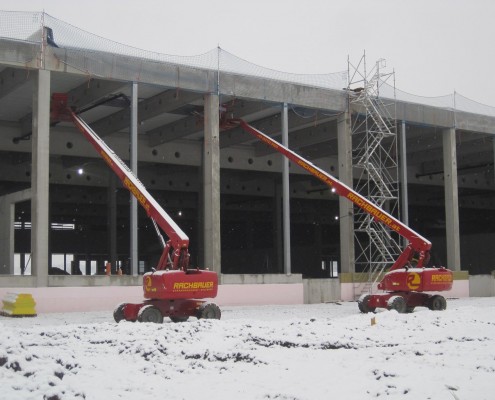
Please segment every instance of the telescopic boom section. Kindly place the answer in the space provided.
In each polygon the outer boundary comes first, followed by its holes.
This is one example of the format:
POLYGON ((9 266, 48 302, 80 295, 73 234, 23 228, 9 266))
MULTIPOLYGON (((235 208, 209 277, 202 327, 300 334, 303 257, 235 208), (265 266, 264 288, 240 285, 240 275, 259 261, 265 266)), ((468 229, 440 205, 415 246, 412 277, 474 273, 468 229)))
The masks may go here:
POLYGON ((164 245, 164 249, 158 264, 157 269, 162 270, 167 268, 187 270, 189 263, 189 255, 188 251, 189 241, 188 237, 149 193, 144 186, 128 167, 84 121, 72 110, 67 107, 67 95, 63 94, 54 94, 52 101, 52 118, 58 120, 71 120, 86 138, 93 146, 99 154, 122 182, 125 188, 127 188, 138 201, 148 215, 165 233, 169 239, 164 245))
POLYGON ((369 214, 376 220, 384 224, 392 230, 408 240, 409 243, 393 265, 390 270, 394 270, 406 266, 415 258, 415 266, 419 268, 424 266, 428 263, 431 246, 431 242, 414 231, 391 215, 381 209, 340 181, 334 177, 311 163, 281 144, 247 123, 241 119, 232 119, 227 121, 226 127, 230 128, 235 125, 239 125, 242 129, 256 137, 279 152, 299 166, 329 186, 333 188, 338 195, 346 198, 369 214))

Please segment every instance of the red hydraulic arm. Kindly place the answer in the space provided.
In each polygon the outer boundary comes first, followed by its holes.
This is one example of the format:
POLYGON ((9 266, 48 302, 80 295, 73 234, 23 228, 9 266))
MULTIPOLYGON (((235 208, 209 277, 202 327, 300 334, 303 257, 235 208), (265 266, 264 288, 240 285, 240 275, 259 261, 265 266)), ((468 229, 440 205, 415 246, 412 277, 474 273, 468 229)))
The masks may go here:
POLYGON ((431 242, 386 212, 382 210, 368 200, 334 177, 311 163, 281 144, 247 123, 241 119, 232 119, 226 121, 228 128, 238 125, 247 132, 253 135, 282 154, 308 172, 329 186, 333 188, 338 195, 346 198, 372 216, 378 221, 384 224, 408 240, 409 243, 390 269, 390 271, 409 266, 412 259, 415 258, 415 265, 418 269, 424 266, 428 263, 431 246, 431 242))
POLYGON ((156 270, 173 269, 180 269, 186 271, 189 264, 189 254, 188 250, 189 242, 189 238, 154 199, 149 193, 141 182, 134 175, 127 166, 83 120, 72 110, 67 107, 67 94, 54 94, 52 100, 52 109, 51 111, 53 120, 68 120, 72 121, 105 161, 122 182, 124 186, 133 194, 156 226, 157 224, 165 233, 170 239, 165 243, 161 237, 164 248, 156 270))

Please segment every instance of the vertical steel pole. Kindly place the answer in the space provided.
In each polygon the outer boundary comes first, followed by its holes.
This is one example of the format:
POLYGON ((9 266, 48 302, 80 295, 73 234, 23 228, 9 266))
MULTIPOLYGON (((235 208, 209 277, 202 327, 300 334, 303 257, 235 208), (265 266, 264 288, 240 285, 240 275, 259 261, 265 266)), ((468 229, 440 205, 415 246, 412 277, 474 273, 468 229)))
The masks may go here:
POLYGON ((409 225, 408 208, 408 192, 407 169, 407 162, 406 129, 406 124, 403 119, 401 126, 400 141, 400 170, 401 192, 401 201, 402 217, 402 221, 405 225, 409 225))
MULTIPOLYGON (((290 252, 291 248, 290 243, 290 202, 289 179, 289 162, 288 158, 284 157, 283 158, 282 194, 283 208, 283 232, 284 254, 284 270, 285 274, 290 275, 291 273, 291 256, 290 252)), ((282 143, 285 147, 289 147, 288 144, 288 107, 287 103, 283 103, 282 120, 282 143)))
MULTIPOLYGON (((138 176, 138 85, 136 81, 132 83, 130 130, 130 166, 131 170, 136 177, 138 176)), ((130 269, 129 273, 134 276, 138 276, 138 213, 137 200, 131 193, 130 197, 131 201, 130 220, 130 245, 130 269)))

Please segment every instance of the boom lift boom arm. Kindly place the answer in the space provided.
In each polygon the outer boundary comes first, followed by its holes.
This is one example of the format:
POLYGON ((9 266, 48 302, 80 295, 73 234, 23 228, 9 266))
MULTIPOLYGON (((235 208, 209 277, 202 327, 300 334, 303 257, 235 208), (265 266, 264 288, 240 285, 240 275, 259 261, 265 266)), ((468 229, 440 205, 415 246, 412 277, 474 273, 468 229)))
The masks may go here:
POLYGON ((80 131, 92 145, 112 170, 116 174, 123 184, 136 198, 153 222, 161 228, 170 239, 166 242, 161 237, 164 248, 156 269, 161 270, 166 268, 186 270, 189 264, 189 255, 188 251, 189 241, 188 237, 149 193, 141 182, 130 170, 127 166, 86 123, 72 110, 67 107, 67 95, 55 93, 52 99, 52 119, 57 120, 68 120, 73 122, 80 131))
POLYGON ((328 173, 324 171, 252 126, 241 119, 228 120, 228 124, 238 124, 242 129, 256 137, 279 152, 324 183, 333 188, 338 195, 346 198, 372 216, 377 220, 407 239, 409 243, 394 263, 390 269, 392 271, 403 267, 409 264, 413 258, 417 259, 416 267, 420 268, 424 266, 428 263, 431 246, 431 242, 388 213, 382 210, 355 191, 328 173))
POLYGON ((453 275, 451 271, 442 267, 427 267, 432 243, 420 235, 391 215, 381 209, 331 175, 306 160, 289 149, 240 119, 221 119, 222 125, 227 129, 237 125, 267 144, 335 190, 338 195, 346 198, 369 214, 378 221, 408 240, 408 244, 388 271, 377 285, 378 288, 387 292, 378 294, 362 293, 358 301, 359 310, 364 313, 373 312, 377 307, 397 310, 399 312, 409 312, 418 306, 425 306, 433 310, 442 310, 446 308, 446 301, 444 297, 439 295, 432 295, 425 292, 451 290, 453 282, 453 275))

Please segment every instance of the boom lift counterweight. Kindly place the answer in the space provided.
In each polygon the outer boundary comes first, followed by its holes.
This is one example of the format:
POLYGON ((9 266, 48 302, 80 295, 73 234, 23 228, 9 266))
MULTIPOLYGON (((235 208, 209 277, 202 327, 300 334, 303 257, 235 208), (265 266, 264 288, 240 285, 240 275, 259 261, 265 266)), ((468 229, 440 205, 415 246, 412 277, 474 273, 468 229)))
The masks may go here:
POLYGON ((337 179, 241 119, 230 119, 222 118, 221 125, 225 130, 238 126, 274 149, 333 189, 338 195, 346 198, 369 214, 376 220, 408 240, 408 244, 378 285, 378 289, 382 290, 386 293, 371 294, 365 293, 358 299, 358 305, 361 312, 373 312, 377 308, 395 309, 400 312, 412 311, 416 306, 426 306, 433 310, 442 310, 446 308, 446 302, 443 296, 425 293, 451 290, 453 282, 453 275, 451 271, 443 267, 428 267, 431 246, 431 242, 371 202, 337 179))
POLYGON ((126 165, 84 121, 67 105, 67 94, 56 93, 52 95, 51 114, 52 121, 71 121, 92 145, 110 168, 137 200, 152 220, 163 245, 163 251, 157 266, 143 276, 143 289, 145 300, 139 304, 123 303, 114 310, 114 319, 118 322, 122 320, 161 323, 165 315, 175 322, 186 321, 189 317, 221 319, 221 312, 217 305, 202 299, 216 298, 218 287, 218 278, 216 272, 189 267, 189 238, 154 199, 139 180, 126 165), (167 235, 168 241, 163 241, 159 228, 167 235))

